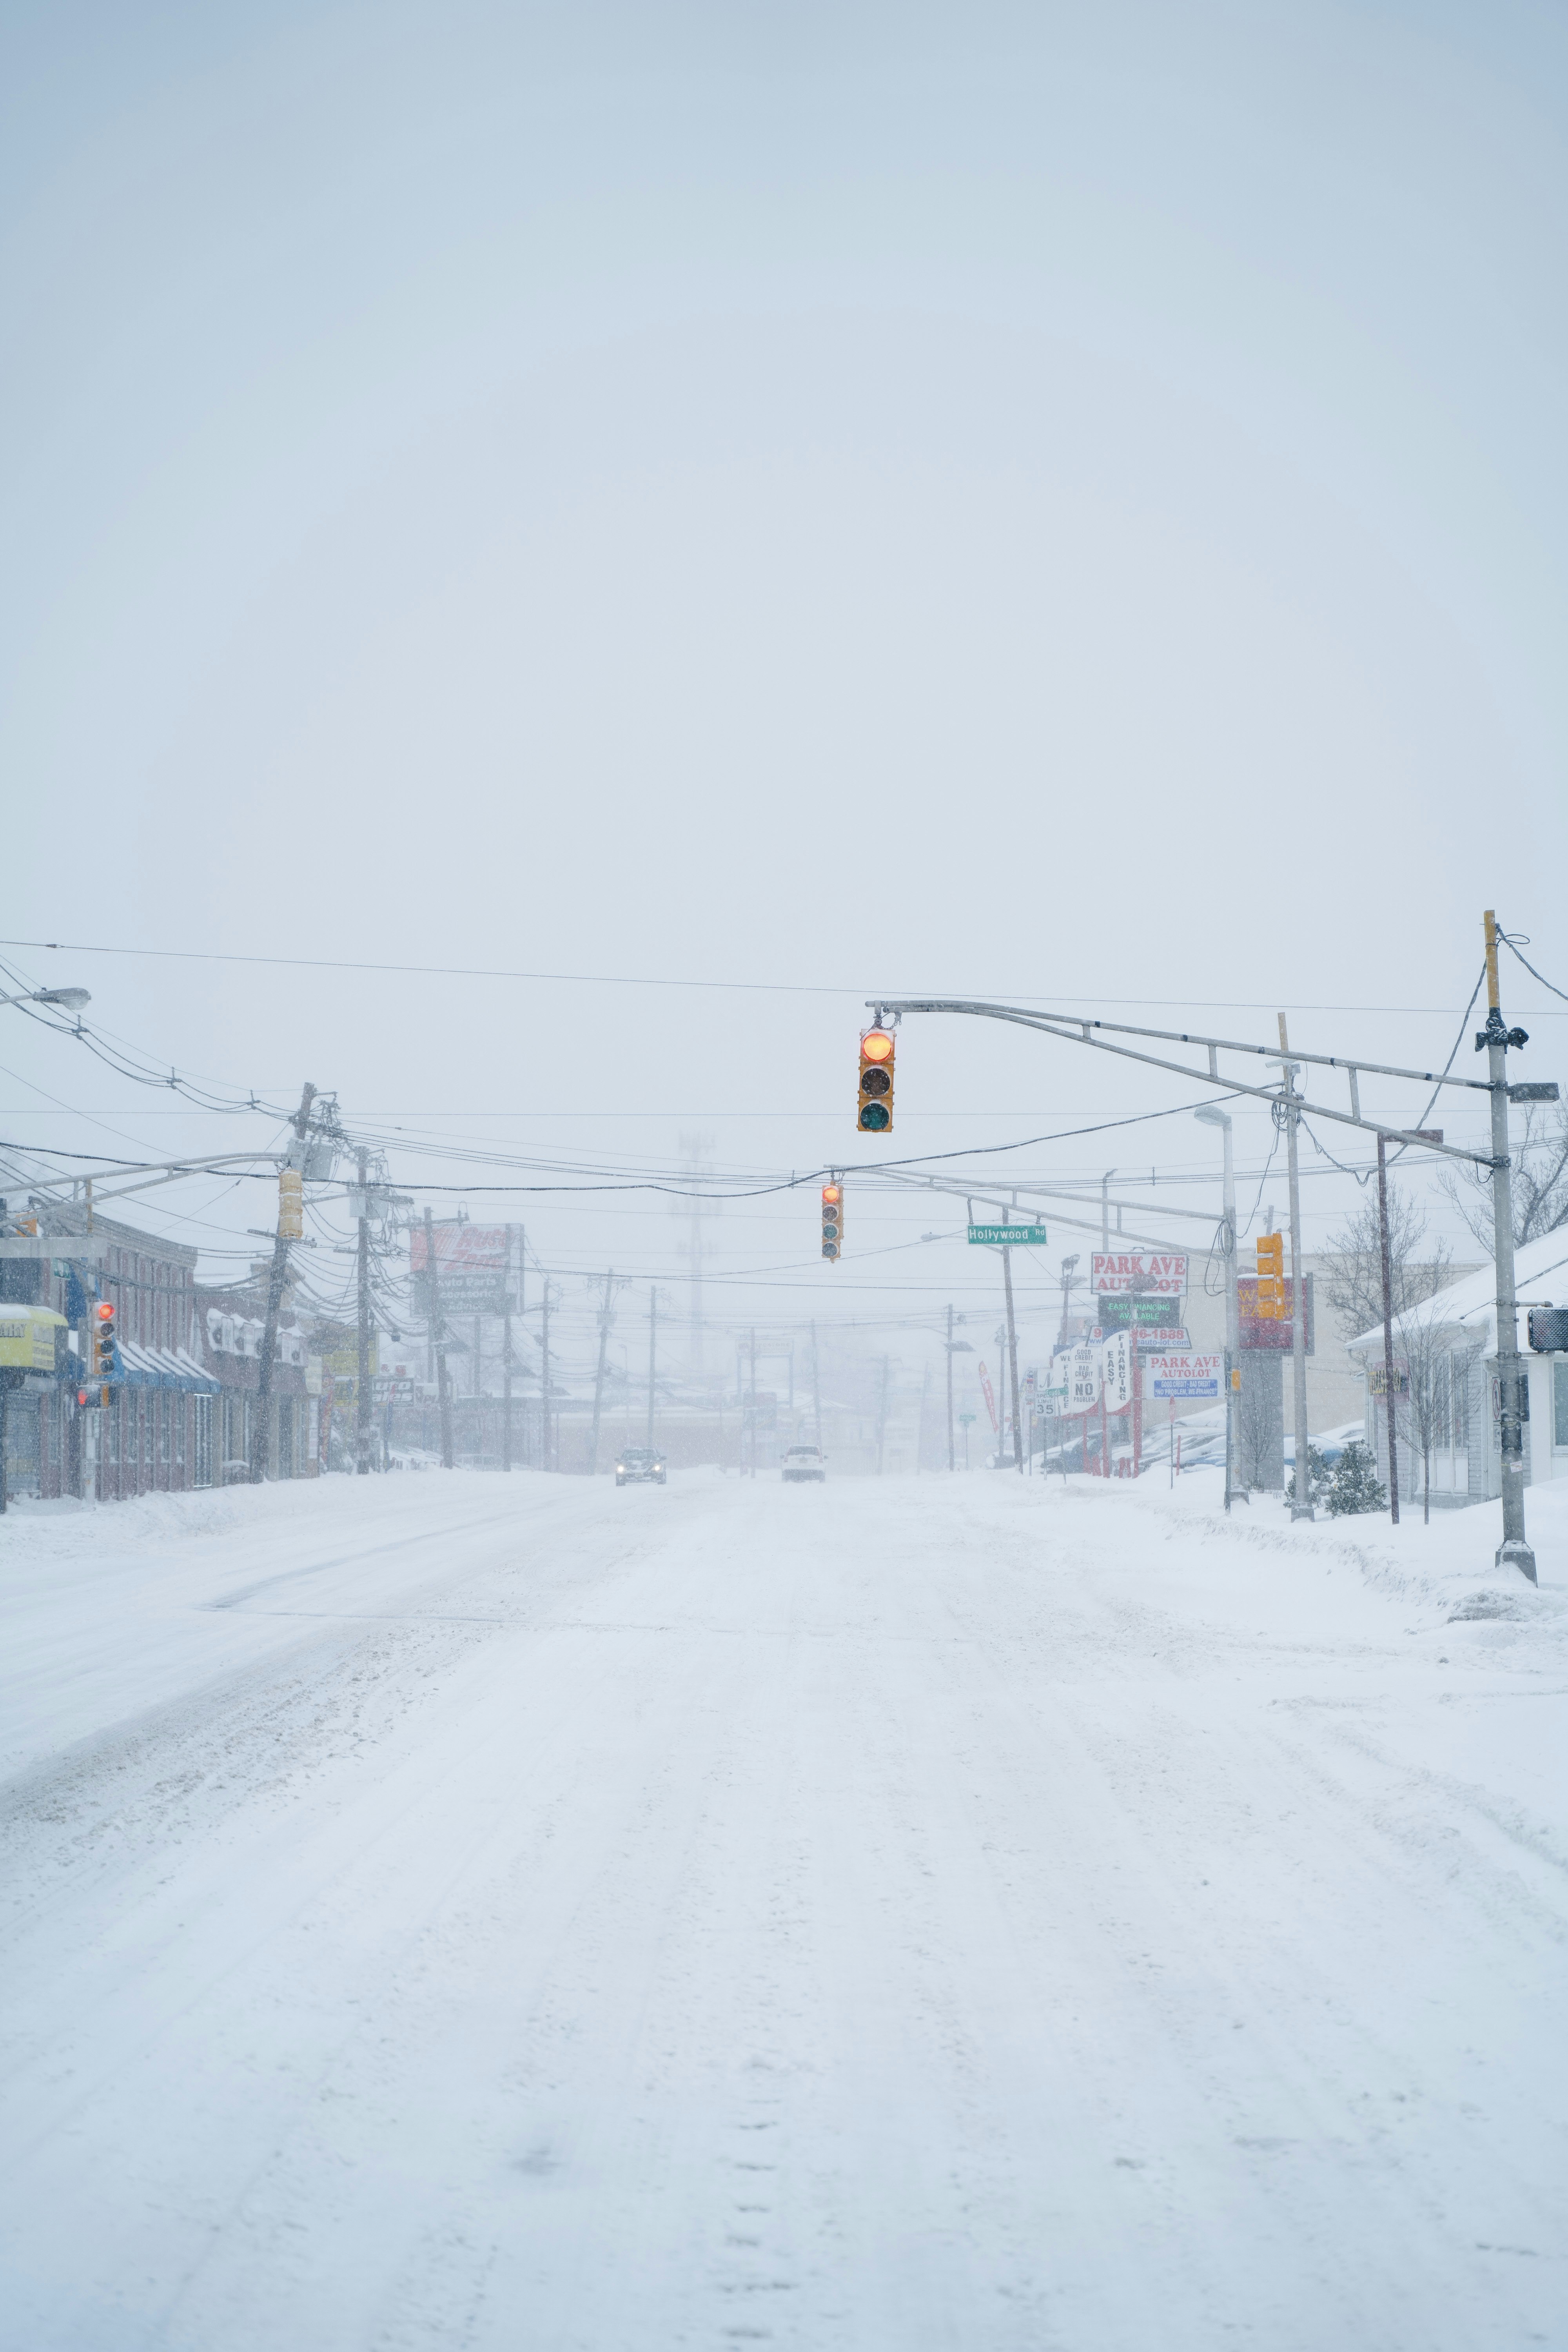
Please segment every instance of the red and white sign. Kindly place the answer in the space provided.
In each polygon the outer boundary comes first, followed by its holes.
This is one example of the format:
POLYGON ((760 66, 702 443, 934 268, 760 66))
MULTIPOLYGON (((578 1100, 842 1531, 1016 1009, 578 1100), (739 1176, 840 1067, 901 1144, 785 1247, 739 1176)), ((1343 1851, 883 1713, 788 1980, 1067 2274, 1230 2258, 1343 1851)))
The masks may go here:
POLYGON ((998 1430, 997 1415, 992 1384, 984 1361, 978 1360, 978 1377, 994 1432, 998 1430))
POLYGON ((1186 1254, 1128 1251, 1092 1254, 1091 1261, 1091 1289, 1096 1293, 1131 1294, 1152 1297, 1181 1297, 1186 1293, 1188 1259, 1186 1254))
POLYGON ((1113 1416, 1130 1410, 1133 1400, 1133 1370, 1137 1354, 1131 1343, 1132 1333, 1121 1329, 1107 1337, 1101 1350, 1102 1374, 1105 1410, 1113 1416))
MULTIPOLYGON (((509 1236, 506 1225, 493 1226, 452 1222, 432 1225, 438 1274, 463 1269, 506 1269, 509 1265, 509 1236)), ((416 1224, 409 1233, 411 1271, 423 1274, 426 1266, 426 1237, 423 1224, 416 1224)))

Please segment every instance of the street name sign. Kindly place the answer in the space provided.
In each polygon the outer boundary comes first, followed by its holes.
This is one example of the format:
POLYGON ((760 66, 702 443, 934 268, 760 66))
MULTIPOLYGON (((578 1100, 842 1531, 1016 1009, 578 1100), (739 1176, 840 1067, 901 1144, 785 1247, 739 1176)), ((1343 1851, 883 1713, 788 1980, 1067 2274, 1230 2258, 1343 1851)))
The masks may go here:
POLYGON ((1047 1238, 1047 1230, 1043 1224, 1031 1225, 1020 1223, 982 1224, 970 1223, 967 1230, 968 1242, 972 1244, 993 1246, 1046 1244, 1047 1238))

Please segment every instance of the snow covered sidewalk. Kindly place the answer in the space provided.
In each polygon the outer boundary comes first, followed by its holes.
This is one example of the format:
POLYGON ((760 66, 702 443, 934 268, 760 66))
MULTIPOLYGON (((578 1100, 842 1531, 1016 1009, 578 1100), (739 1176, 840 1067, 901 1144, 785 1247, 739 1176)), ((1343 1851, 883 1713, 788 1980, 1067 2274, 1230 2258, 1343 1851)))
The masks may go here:
POLYGON ((756 2343, 820 2352, 1201 2352, 1231 2340, 1282 2352, 1448 2352, 1568 2341, 1568 2068, 1560 2018, 1568 1909, 1568 1511, 1531 1494, 1542 1591, 1493 1577, 1489 1509, 1392 1531, 1379 1519, 1292 1528, 1278 1503, 1219 1513, 1212 1476, 1131 1487, 977 1475, 798 1487, 677 1475, 668 1488, 451 1475, 237 1491, 3 1525, 5 2135, 0 2342, 7 2352, 364 2352, 457 2345, 512 2352, 636 2352, 756 2343))

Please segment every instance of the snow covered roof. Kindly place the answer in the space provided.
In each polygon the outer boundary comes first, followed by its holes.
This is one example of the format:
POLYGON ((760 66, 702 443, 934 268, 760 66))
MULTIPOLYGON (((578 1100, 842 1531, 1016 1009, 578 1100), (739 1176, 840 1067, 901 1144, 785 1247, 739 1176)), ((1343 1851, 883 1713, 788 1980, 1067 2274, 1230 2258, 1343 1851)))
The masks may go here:
MULTIPOLYGON (((1407 1328, 1451 1329, 1468 1343, 1495 1349, 1495 1269, 1489 1264, 1437 1292, 1399 1318, 1407 1328)), ((1521 1306, 1568 1303, 1568 1227, 1563 1227, 1521 1246, 1516 1253, 1515 1288, 1521 1306)), ((1345 1343, 1351 1353, 1383 1346, 1382 1323, 1345 1343)))

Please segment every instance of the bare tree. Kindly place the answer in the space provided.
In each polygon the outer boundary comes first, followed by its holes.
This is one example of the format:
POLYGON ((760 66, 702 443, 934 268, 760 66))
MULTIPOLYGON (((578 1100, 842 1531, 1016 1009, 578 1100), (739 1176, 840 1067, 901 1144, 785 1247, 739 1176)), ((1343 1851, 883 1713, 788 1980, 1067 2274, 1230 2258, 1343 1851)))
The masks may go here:
MULTIPOLYGON (((1536 1106, 1524 1106, 1521 1124, 1515 1128, 1511 1144, 1511 1193, 1515 1247, 1568 1224, 1568 1105, 1549 1112, 1536 1106)), ((1446 1170, 1439 1181, 1466 1223, 1489 1255, 1494 1245, 1492 1179, 1489 1169, 1470 1165, 1460 1171, 1446 1170)))
MULTIPOLYGON (((1388 1201, 1392 1318, 1396 1351, 1405 1363, 1409 1386, 1405 1444, 1422 1459, 1424 1517, 1429 1524, 1431 1458, 1448 1393, 1448 1349, 1440 1324, 1417 1310, 1456 1277, 1451 1252, 1439 1237, 1427 1244, 1427 1217, 1409 1194, 1390 1184, 1388 1201)), ((1381 1240, 1377 1202, 1370 1196, 1361 1201, 1331 1242, 1324 1269, 1324 1287, 1330 1302, 1343 1319, 1350 1337, 1381 1327, 1384 1316, 1381 1240)), ((1386 1403, 1392 1438, 1395 1423, 1394 1399, 1386 1403)))
MULTIPOLYGON (((1380 1227, 1376 1199, 1369 1195, 1359 1202, 1337 1234, 1331 1236, 1322 1269, 1324 1292, 1341 1319, 1346 1337, 1353 1337, 1383 1324, 1384 1309, 1380 1227)), ((1440 1240, 1423 1249, 1429 1223, 1425 1213, 1408 1193, 1391 1182, 1388 1191, 1389 1240, 1393 1316, 1396 1321, 1454 1277, 1451 1255, 1440 1240)))

